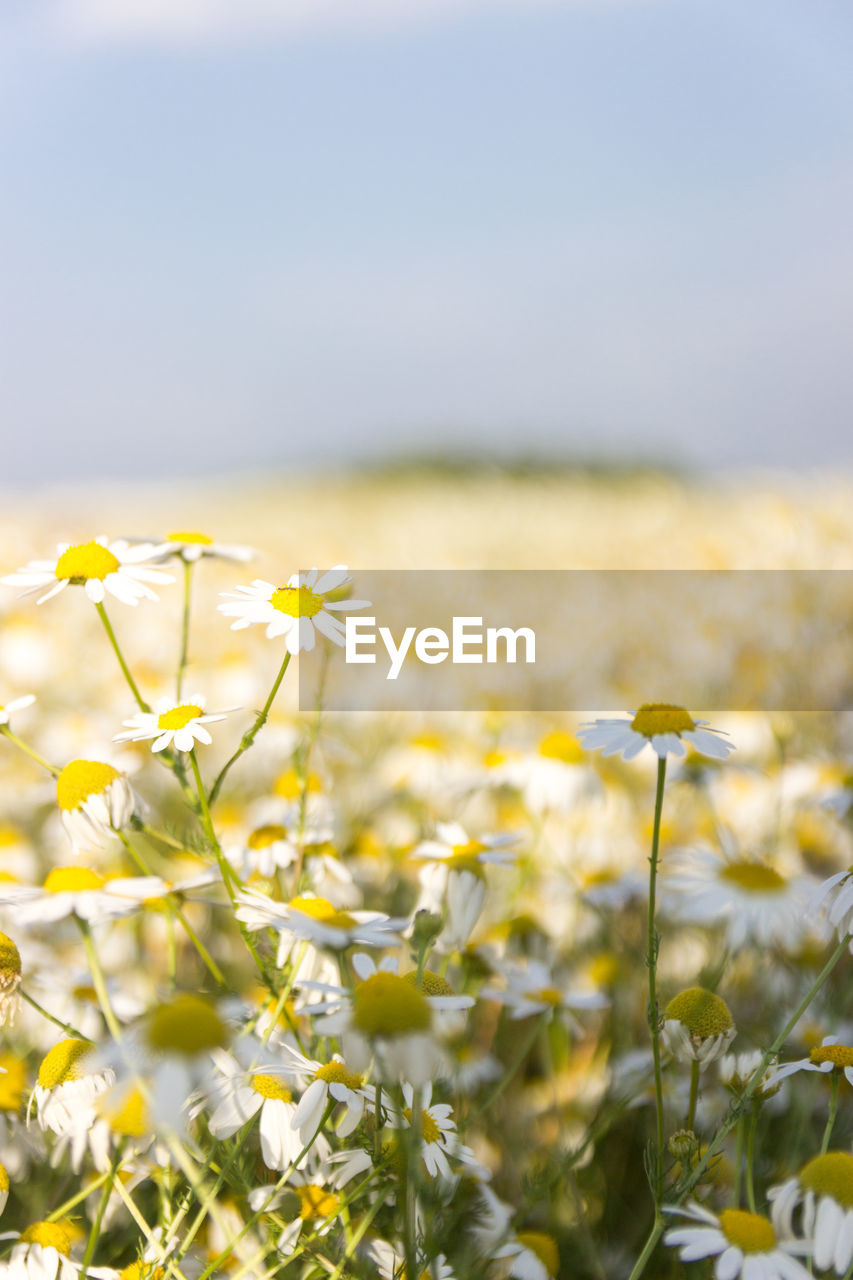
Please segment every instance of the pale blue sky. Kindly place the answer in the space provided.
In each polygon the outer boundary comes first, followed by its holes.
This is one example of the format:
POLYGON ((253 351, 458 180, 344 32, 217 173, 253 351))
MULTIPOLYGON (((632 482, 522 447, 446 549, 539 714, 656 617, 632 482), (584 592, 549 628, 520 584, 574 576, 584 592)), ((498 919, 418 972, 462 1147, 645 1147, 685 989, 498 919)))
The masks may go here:
POLYGON ((0 365, 8 483, 93 474, 150 475, 367 456, 452 447, 486 452, 653 456, 699 465, 852 463, 853 330, 853 7, 840 0, 260 0, 6 0, 0 19, 0 365))

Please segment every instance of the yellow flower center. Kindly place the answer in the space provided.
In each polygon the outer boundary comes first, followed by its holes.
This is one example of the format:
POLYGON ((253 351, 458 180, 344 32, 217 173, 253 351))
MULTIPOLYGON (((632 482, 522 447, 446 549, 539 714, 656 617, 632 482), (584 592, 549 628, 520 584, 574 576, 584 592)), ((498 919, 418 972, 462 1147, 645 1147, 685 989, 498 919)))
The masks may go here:
POLYGON ((48 874, 43 885, 43 889, 48 892, 54 893, 92 891, 101 889, 105 883, 104 879, 91 869, 80 866, 54 867, 48 874))
POLYGON ((443 860, 449 871, 458 873, 467 872, 482 880, 486 879, 484 869, 473 850, 482 851, 483 846, 470 841, 468 845, 456 847, 451 855, 443 860))
MULTIPOLYGON (((442 1136, 440 1128, 428 1111, 424 1109, 421 1112, 421 1132, 423 1140, 427 1144, 440 1142, 442 1136)), ((406 1108, 404 1112, 405 1117, 411 1125, 412 1118, 412 1112, 410 1108, 406 1108)))
POLYGON ((680 1021, 692 1035, 704 1039, 730 1030, 733 1025, 733 1019, 727 1005, 723 999, 710 991, 700 987, 691 987, 681 992, 670 1001, 664 1010, 664 1019, 680 1021))
POLYGON ((286 615, 297 618, 302 617, 312 618, 322 610, 324 603, 324 597, 312 591, 309 587, 303 585, 296 587, 286 586, 277 588, 273 593, 270 599, 273 608, 286 615))
POLYGON ((212 545, 213 539, 209 536, 203 533, 195 531, 178 531, 169 533, 166 538, 167 541, 207 546, 212 545))
POLYGON ((853 1067, 853 1048, 839 1044, 826 1045, 812 1049, 809 1055, 809 1062, 815 1065, 821 1065, 828 1062, 838 1069, 853 1067))
POLYGON ((814 1158, 805 1165, 798 1176, 802 1187, 819 1195, 829 1196, 846 1210, 853 1209, 853 1156, 843 1151, 831 1151, 814 1158))
POLYGON ((319 1067, 315 1073, 315 1078, 330 1083, 339 1083, 352 1090, 358 1089, 363 1083, 363 1076, 348 1069, 343 1062, 332 1061, 319 1067))
POLYGON ((20 979, 21 973, 21 960, 19 951, 13 940, 3 933, 0 933, 0 989, 7 985, 10 979, 20 979))
POLYGON ((380 970, 356 986, 353 996, 353 1022, 357 1030, 369 1037, 396 1037, 428 1031, 432 1020, 431 1009, 425 997, 406 979, 380 970))
POLYGON ((535 992, 531 993, 533 999, 539 1002, 548 1004, 555 1007, 560 1005, 562 999, 562 995, 560 991, 553 987, 545 987, 535 992))
POLYGON ((299 1215, 302 1220, 325 1219, 338 1211, 339 1203, 339 1197, 320 1186, 312 1184, 294 1188, 299 1196, 301 1206, 299 1215))
POLYGON ((643 704, 634 716, 631 726, 635 732, 649 738, 659 734, 672 733, 679 734, 695 729, 695 723, 686 710, 674 705, 661 703, 643 704))
POLYGON ((535 1255, 543 1265, 550 1276, 556 1276, 559 1268, 559 1254, 556 1243, 550 1235, 538 1232, 522 1232, 517 1235, 518 1241, 535 1255))
POLYGON ((0 1075, 0 1111, 11 1112, 17 1112, 20 1108, 24 1091, 27 1084, 27 1073, 25 1061, 10 1053, 1 1053, 0 1058, 0 1065, 4 1070, 0 1075))
POLYGON ((729 1242, 746 1253, 768 1252, 776 1246, 776 1236, 771 1221, 764 1216, 737 1209, 725 1209, 720 1214, 719 1221, 721 1230, 729 1242))
POLYGON ((7 1171, 4 1166, 0 1165, 0 1192, 8 1192, 10 1188, 10 1183, 7 1171))
POLYGON ((731 882, 747 892, 765 893, 783 891, 787 885, 786 879, 773 868, 758 862, 743 860, 727 863, 719 873, 720 878, 731 882))
POLYGON ((43 1059, 40 1065, 37 1078, 37 1084, 46 1089, 51 1089, 60 1084, 80 1078, 83 1073, 78 1064, 94 1048, 89 1042, 74 1038, 70 1038, 60 1042, 51 1049, 43 1059))
MULTIPOLYGON (((456 993, 450 984, 440 975, 428 970, 423 970, 421 977, 420 990, 427 996, 454 996, 456 993)), ((417 987, 417 970, 411 970, 404 975, 405 979, 417 987)))
POLYGON ((69 547, 59 556, 55 571, 56 579, 80 583, 93 579, 103 580, 107 576, 120 568, 120 563, 116 556, 101 544, 94 541, 69 547))
POLYGON ((307 793, 318 792, 322 791, 322 784, 319 776, 313 773, 309 774, 307 779, 302 778, 295 770, 287 770, 278 777, 274 786, 274 793, 278 796, 287 800, 295 800, 300 798, 304 789, 307 793))
POLYGON ((322 898, 304 897, 296 897, 289 904, 290 908, 298 911, 328 926, 344 930, 353 928, 357 923, 350 913, 336 910, 328 900, 322 898))
POLYGON ((227 1032, 224 1024, 217 1013, 207 1001, 190 994, 181 994, 154 1011, 148 1020, 147 1035, 148 1041, 152 1048, 165 1052, 176 1052, 188 1055, 197 1054, 213 1048, 224 1046, 227 1042, 227 1032))
POLYGON ((292 1094, 289 1088, 276 1076, 261 1073, 254 1075, 251 1079, 251 1085, 255 1092, 265 1098, 287 1102, 291 1102, 292 1094))
POLYGON ((203 708, 197 704, 187 703, 174 707, 158 716, 157 727, 163 730, 177 730, 185 728, 190 721, 203 714, 203 708))
POLYGON ((140 1138, 150 1134, 150 1124, 147 1105, 139 1088, 131 1087, 124 1091, 120 1097, 116 1097, 114 1091, 98 1100, 97 1107, 99 1112, 108 1123, 115 1134, 133 1138, 140 1138))
POLYGON ((287 839, 287 832, 283 826, 276 824, 267 824, 255 829, 248 838, 247 844, 250 849, 255 850, 266 848, 273 844, 287 839))
POLYGON ((81 806, 90 795, 103 793, 110 785, 121 777, 119 771, 109 764, 97 761, 74 760, 64 767, 57 778, 57 803, 62 810, 69 811, 81 806))
POLYGON ((51 1247, 64 1256, 69 1257, 71 1247, 71 1237, 67 1228, 60 1224, 41 1221, 32 1224, 23 1231, 20 1237, 20 1242, 26 1244, 36 1244, 44 1248, 51 1247))
POLYGON ((547 734, 542 740, 539 747, 539 754, 546 758, 558 760, 568 764, 575 764, 583 762, 584 758, 583 750, 574 736, 567 732, 558 730, 547 734))
POLYGON ((156 1266, 143 1261, 136 1261, 121 1270, 120 1274, 121 1280, 161 1280, 165 1273, 165 1268, 161 1266, 156 1266))

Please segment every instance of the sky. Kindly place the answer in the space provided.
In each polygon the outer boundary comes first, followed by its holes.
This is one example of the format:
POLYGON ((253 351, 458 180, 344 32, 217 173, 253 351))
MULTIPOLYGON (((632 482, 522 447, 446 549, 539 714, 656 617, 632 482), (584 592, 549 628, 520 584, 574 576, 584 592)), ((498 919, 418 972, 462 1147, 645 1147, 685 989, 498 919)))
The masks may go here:
POLYGON ((0 396, 7 444, 0 484, 25 485, 103 476, 130 479, 393 459, 407 454, 657 461, 696 468, 852 466, 853 312, 853 79, 849 76, 853 8, 843 0, 405 0, 6 0, 0 14, 0 396))

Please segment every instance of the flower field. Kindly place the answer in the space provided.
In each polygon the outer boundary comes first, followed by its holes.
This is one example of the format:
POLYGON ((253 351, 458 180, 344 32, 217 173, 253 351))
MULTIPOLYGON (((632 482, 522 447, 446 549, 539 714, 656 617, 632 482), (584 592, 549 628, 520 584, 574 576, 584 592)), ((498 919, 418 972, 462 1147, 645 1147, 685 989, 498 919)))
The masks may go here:
POLYGON ((358 569, 848 569, 853 567, 853 484, 828 479, 699 484, 664 476, 411 472, 111 489, 38 502, 11 495, 0 520, 0 745, 3 785, 0 795, 0 1272, 18 1277, 339 1278, 624 1278, 689 1275, 766 1280, 853 1275, 853 846, 853 720, 849 715, 674 706, 666 688, 649 689, 642 705, 577 712, 346 713, 297 706, 299 652, 317 648, 336 664, 346 610, 363 610, 358 569))

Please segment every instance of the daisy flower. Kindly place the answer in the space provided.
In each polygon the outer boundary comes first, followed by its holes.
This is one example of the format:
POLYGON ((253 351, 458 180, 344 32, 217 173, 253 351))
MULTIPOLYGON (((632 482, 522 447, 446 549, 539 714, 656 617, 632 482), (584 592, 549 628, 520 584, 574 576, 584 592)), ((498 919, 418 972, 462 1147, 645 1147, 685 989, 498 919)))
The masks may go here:
POLYGON ((814 891, 809 906, 811 910, 819 910, 836 933, 840 942, 853 932, 853 868, 848 868, 825 879, 814 891))
POLYGON ((128 779, 111 765, 100 761, 73 760, 63 768, 57 779, 56 796, 60 819, 76 852, 81 848, 101 848, 120 829, 128 823, 134 812, 135 798, 128 779))
POLYGON ((33 561, 17 572, 0 579, 5 585, 26 587, 25 595, 46 586, 50 588, 37 600, 38 605, 60 592, 70 584, 84 587, 87 596, 93 603, 102 604, 107 592, 123 603, 135 606, 144 597, 154 600, 158 598, 148 584, 165 584, 174 581, 173 577, 150 563, 162 554, 162 548, 151 543, 132 545, 126 540, 110 542, 103 536, 82 544, 59 544, 57 559, 33 561))
MULTIPOLYGON (((401 1245, 395 1246, 383 1240, 377 1240, 371 1242, 367 1249, 367 1255, 374 1264, 382 1280, 402 1280, 405 1276, 405 1256, 401 1245)), ((455 1275, 444 1254, 439 1254, 429 1262, 422 1254, 417 1257, 417 1274, 421 1280, 455 1280, 455 1275)))
POLYGON ((316 1130, 329 1100, 344 1104, 344 1113, 335 1131, 341 1139, 350 1136, 361 1122, 367 1097, 363 1075, 349 1070, 341 1056, 335 1053, 327 1064, 308 1058, 293 1046, 283 1043, 280 1047, 289 1062, 282 1069, 301 1082, 309 1081, 297 1106, 293 1119, 303 1143, 307 1142, 316 1130))
POLYGON ((505 989, 483 988, 481 996, 507 1006, 511 1020, 518 1020, 535 1015, 546 1015, 549 1022, 556 1013, 562 1013, 575 1029, 578 1025, 572 1014, 578 1010, 605 1008, 608 1002, 605 997, 595 992, 584 993, 571 991, 563 985, 558 985, 548 967, 540 962, 531 960, 524 964, 507 964, 502 971, 507 984, 505 989))
POLYGON ((209 1130, 218 1140, 230 1137, 251 1120, 258 1115, 262 1156, 267 1168, 283 1171, 295 1161, 303 1149, 304 1143, 294 1119, 297 1109, 291 1091, 283 1078, 286 1072, 280 1065, 270 1063, 247 1070, 231 1055, 221 1049, 214 1049, 212 1055, 220 1077, 208 1090, 215 1104, 208 1121, 209 1130))
MULTIPOLYGON (((718 1070, 720 1082, 738 1098, 750 1084, 764 1058, 762 1050, 749 1050, 738 1053, 726 1054, 720 1058, 718 1070)), ((774 1069, 772 1065, 767 1065, 752 1092, 752 1097, 756 1100, 763 1101, 779 1092, 780 1082, 774 1081, 772 1074, 774 1069)))
POLYGON ((345 629, 341 620, 335 616, 337 612, 368 607, 369 601, 350 600, 328 601, 325 596, 351 582, 346 566, 340 565, 322 574, 315 568, 304 574, 293 574, 283 587, 256 578, 249 587, 238 587, 235 593, 223 593, 229 600, 217 607, 223 614, 237 619, 231 626, 232 631, 258 624, 266 624, 266 636, 271 639, 283 634, 287 649, 292 654, 315 648, 317 631, 338 645, 344 645, 345 629))
POLYGON ((203 558, 220 559, 235 562, 246 562, 254 558, 257 553, 254 548, 241 545, 222 544, 214 541, 209 535, 198 531, 177 531, 166 534, 162 549, 169 555, 174 555, 191 564, 203 558))
POLYGON ((558 1274, 560 1262, 557 1245, 552 1236, 541 1232, 528 1231, 515 1234, 513 1239, 497 1249, 493 1255, 495 1259, 510 1260, 508 1275, 519 1280, 553 1280, 558 1274))
POLYGON ((278 869, 287 869, 298 860, 298 848, 290 839, 286 828, 278 823, 264 823, 251 831, 243 844, 231 846, 225 850, 225 855, 231 865, 237 869, 242 879, 247 879, 254 873, 265 879, 272 879, 278 869))
POLYGON ((225 719, 228 713, 239 708, 229 707, 214 713, 204 713, 205 699, 202 695, 196 694, 177 704, 169 696, 159 699, 150 713, 141 713, 123 722, 126 730, 113 737, 114 742, 153 740, 151 751, 156 753, 172 746, 179 752, 188 752, 194 749, 196 741, 209 746, 213 739, 204 725, 225 719))
POLYGON ((251 930, 271 928, 285 935, 335 950, 343 950, 354 944, 383 948, 400 942, 399 932, 409 922, 404 918, 392 918, 380 912, 352 911, 339 911, 326 899, 310 896, 300 896, 285 904, 276 902, 256 890, 246 890, 236 894, 237 916, 251 930))
POLYGON ((20 1006, 21 999, 19 994, 22 972, 21 958, 17 947, 13 940, 4 933, 0 933, 0 1025, 4 1024, 13 1025, 20 1006))
POLYGON ((463 950, 481 914, 486 895, 485 867, 489 865, 508 866, 514 862, 516 856, 508 849, 518 838, 512 834, 490 835, 472 841, 459 823, 438 823, 437 839, 420 842, 412 856, 430 863, 419 875, 425 894, 420 904, 428 909, 439 909, 443 900, 447 906, 447 921, 440 937, 441 950, 463 950))
MULTIPOLYGON (((71 1259, 70 1255, 73 1242, 72 1235, 67 1226, 59 1222, 39 1221, 29 1225, 22 1233, 14 1232, 0 1234, 0 1239, 15 1241, 9 1257, 0 1262, 0 1276, 8 1276, 10 1280, 77 1280, 83 1265, 71 1259)), ((115 1280, 117 1272, 113 1268, 87 1266, 86 1273, 98 1280, 115 1280)))
POLYGON ((0 726, 8 726, 11 714, 23 709, 31 705, 35 702, 35 695, 23 695, 9 702, 4 705, 0 705, 0 726))
POLYGON ((676 853, 672 860, 673 871, 665 876, 664 886, 671 893, 666 903, 679 921, 710 926, 721 923, 725 926, 730 946, 736 950, 750 944, 765 948, 778 946, 790 951, 801 941, 808 923, 806 882, 803 877, 789 876, 762 859, 718 854, 708 848, 676 853))
POLYGON ((725 1001, 709 990, 699 987, 692 987, 682 991, 667 1004, 663 1014, 662 1041, 673 1057, 685 1062, 696 1061, 703 1067, 722 1055, 728 1048, 736 1033, 731 1013, 725 1001))
MULTIPOLYGON (((429 1176, 450 1179, 454 1176, 447 1155, 459 1156, 463 1149, 456 1131, 456 1124, 452 1117, 452 1106, 448 1104, 431 1104, 432 1085, 428 1082, 419 1093, 418 1100, 421 1110, 421 1155, 429 1176)), ((391 1112, 389 1119, 392 1127, 406 1129, 411 1128, 415 1098, 415 1091, 410 1083, 404 1083, 402 1088, 406 1105, 404 1112, 391 1112)))
POLYGON ((715 1280, 786 1280, 809 1280, 810 1272, 796 1259, 796 1255, 808 1255, 811 1247, 805 1242, 779 1237, 772 1222, 765 1216, 732 1208, 725 1209, 718 1215, 694 1203, 677 1210, 697 1225, 675 1227, 665 1232, 664 1243, 680 1249, 680 1260, 687 1262, 713 1257, 715 1280))
POLYGON ((146 898, 162 896, 169 888, 159 877, 121 877, 107 880, 89 867, 74 865, 51 868, 41 887, 15 886, 0 893, 0 906, 14 906, 16 923, 23 925, 49 925, 72 915, 90 924, 131 914, 137 910, 146 898))
POLYGON ((802 1205, 801 1232, 813 1252, 814 1265, 820 1270, 834 1270, 840 1276, 844 1276, 853 1262, 853 1156, 843 1151, 829 1151, 810 1160, 797 1175, 768 1191, 773 1225, 779 1235, 793 1236, 792 1217, 797 1207, 802 1205))
POLYGON ((110 1068, 99 1069, 91 1059, 96 1046, 84 1040, 70 1038, 61 1041, 50 1050, 40 1064, 36 1085, 31 1095, 28 1112, 35 1104, 39 1125, 44 1130, 48 1129, 64 1141, 60 1150, 70 1146, 72 1168, 78 1173, 89 1144, 89 1136, 98 1119, 94 1100, 115 1082, 115 1072, 110 1068))
POLYGON ((773 1067, 770 1073, 771 1082, 776 1085, 786 1078, 801 1071, 827 1073, 835 1071, 843 1072, 849 1084, 853 1085, 853 1047, 840 1043, 838 1036, 827 1036, 822 1041, 820 1046, 812 1049, 808 1057, 773 1067))
POLYGON ((707 728, 707 722, 693 719, 684 708, 664 703, 643 704, 634 714, 632 719, 616 718, 601 718, 580 727, 578 735, 586 749, 600 749, 605 756, 620 754, 627 760, 633 759, 649 744, 661 760, 668 755, 685 756, 685 741, 702 755, 721 760, 726 759, 733 747, 719 736, 720 731, 707 728))

